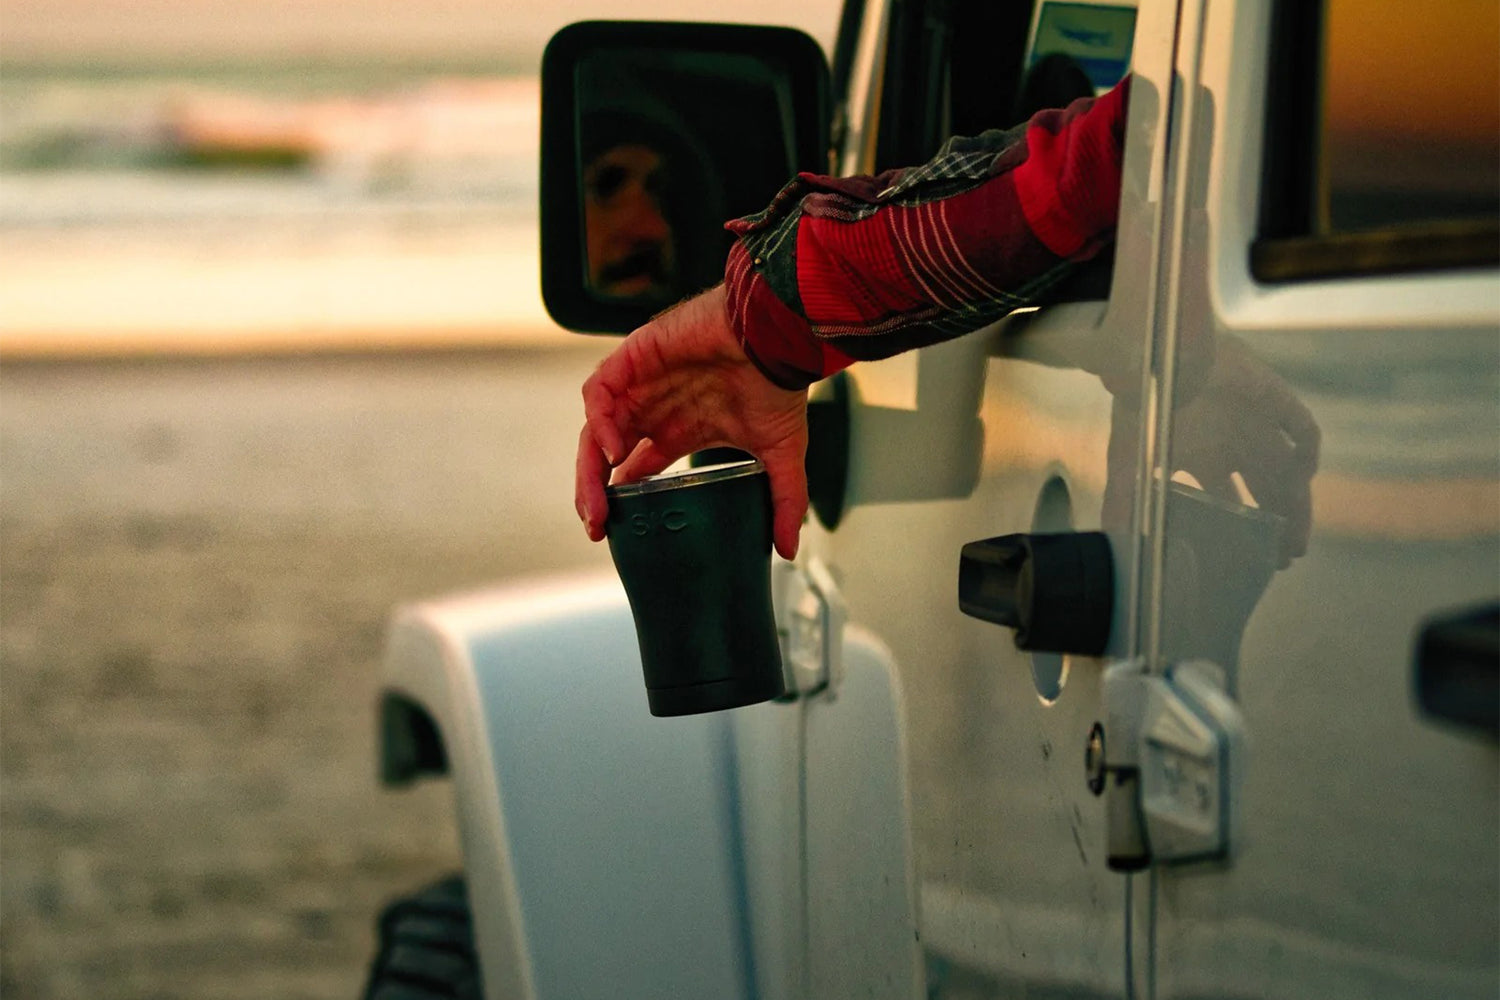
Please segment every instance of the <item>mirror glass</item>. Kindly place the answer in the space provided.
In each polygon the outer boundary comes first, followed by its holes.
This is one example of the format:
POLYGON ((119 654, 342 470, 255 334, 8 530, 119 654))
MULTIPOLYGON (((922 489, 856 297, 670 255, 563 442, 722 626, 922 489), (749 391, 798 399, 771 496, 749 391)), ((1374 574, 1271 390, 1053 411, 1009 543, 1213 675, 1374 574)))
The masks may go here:
POLYGON ((790 100, 762 60, 754 56, 673 52, 637 48, 591 54, 578 65, 577 158, 587 288, 597 298, 666 304, 718 281, 730 241, 722 226, 726 219, 761 209, 797 169, 793 151, 782 137, 791 135, 790 100))
POLYGON ((796 31, 741 27, 594 23, 570 27, 554 41, 550 68, 544 67, 543 118, 543 286, 549 311, 560 324, 577 330, 627 332, 664 307, 720 281, 731 240, 724 222, 760 211, 799 169, 826 169, 826 71, 817 44, 796 31))

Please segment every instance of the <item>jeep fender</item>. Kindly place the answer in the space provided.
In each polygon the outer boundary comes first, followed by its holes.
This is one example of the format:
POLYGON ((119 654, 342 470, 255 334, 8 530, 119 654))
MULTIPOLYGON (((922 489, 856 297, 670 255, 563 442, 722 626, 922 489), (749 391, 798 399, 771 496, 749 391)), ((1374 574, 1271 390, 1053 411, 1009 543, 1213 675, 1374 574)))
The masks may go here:
POLYGON ((390 629, 384 666, 382 771, 392 784, 446 768, 451 775, 485 993, 490 998, 657 996, 794 998, 812 989, 912 998, 921 992, 899 698, 888 652, 857 627, 845 631, 843 677, 836 695, 665 720, 648 714, 630 609, 616 577, 607 574, 560 578, 412 605, 399 611, 390 629))

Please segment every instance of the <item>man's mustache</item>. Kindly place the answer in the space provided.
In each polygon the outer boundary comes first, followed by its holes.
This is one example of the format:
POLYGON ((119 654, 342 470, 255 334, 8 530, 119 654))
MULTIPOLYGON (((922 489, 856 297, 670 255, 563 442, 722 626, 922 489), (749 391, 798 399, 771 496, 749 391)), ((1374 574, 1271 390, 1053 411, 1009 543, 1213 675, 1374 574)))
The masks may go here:
POLYGON ((652 244, 639 247, 620 260, 606 264, 599 269, 599 284, 606 285, 647 275, 654 283, 666 283, 672 277, 663 248, 659 245, 652 244))

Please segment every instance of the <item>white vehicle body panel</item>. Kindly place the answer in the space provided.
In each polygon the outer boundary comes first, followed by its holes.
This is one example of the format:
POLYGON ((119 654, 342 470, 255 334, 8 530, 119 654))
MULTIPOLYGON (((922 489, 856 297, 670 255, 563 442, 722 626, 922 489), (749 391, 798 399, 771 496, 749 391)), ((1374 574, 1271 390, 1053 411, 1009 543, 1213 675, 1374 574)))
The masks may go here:
MULTIPOLYGON (((1493 269, 1258 284, 1248 271, 1260 187, 1266 69, 1271 20, 1264 5, 1209 1, 1202 10, 1202 45, 1182 52, 1181 172, 1173 179, 1183 222, 1169 251, 1178 277, 1172 328, 1234 338, 1293 387, 1322 429, 1321 461, 1313 486, 1313 531, 1308 553, 1274 577, 1250 620, 1231 670, 1254 750, 1244 790, 1246 844, 1231 866, 1213 870, 1158 868, 1152 885, 1157 997, 1493 997, 1500 985, 1497 967, 1500 818, 1495 743, 1422 718, 1413 699, 1414 641, 1424 619, 1436 613, 1494 599, 1500 587, 1500 278, 1493 269)), ((1206 611, 1172 583, 1194 573, 1169 509, 1159 528, 1150 654, 1157 672, 1182 657, 1206 611)), ((1232 400, 1173 398, 1161 454, 1171 454, 1208 416, 1235 413, 1232 400)))
MULTIPOLYGON (((604 996, 793 998, 1044 996, 1109 997, 1485 997, 1500 988, 1500 812, 1496 742, 1433 724, 1412 705, 1412 638, 1430 614, 1495 597, 1500 585, 1500 280, 1494 270, 1259 284, 1248 271, 1261 183, 1270 5, 1229 0, 1145 0, 1138 7, 1118 244, 1108 301, 1060 304, 917 353, 850 369, 850 466, 845 518, 832 533, 810 521, 798 563, 829 566, 850 620, 827 690, 717 716, 657 720, 647 715, 630 612, 614 579, 560 580, 406 608, 392 631, 386 683, 428 713, 442 733, 453 777, 487 995, 491 1000, 604 996), (1105 866, 1110 816, 1085 784, 1084 745, 1092 724, 1107 717, 1104 669, 1131 660, 1158 681, 1187 659, 1221 670, 1250 747, 1234 803, 1244 825, 1226 860, 1122 874, 1105 866), (964 543, 1010 532, 1104 530, 1115 552, 1116 610, 1105 657, 1044 658, 1016 650, 1011 631, 961 615, 956 602, 958 555, 964 543), (1274 556, 1275 518, 1183 483, 1205 454, 1246 444, 1257 403, 1219 390, 1213 365, 1241 355, 1272 372, 1309 410, 1322 435, 1309 552, 1283 568, 1274 556)), ((842 169, 870 170, 889 4, 871 2, 859 37, 842 169)))
POLYGON ((518 999, 632 995, 749 996, 741 879, 733 865, 728 734, 725 718, 710 715, 647 725, 629 607, 617 580, 567 580, 415 606, 405 611, 393 627, 388 665, 389 686, 425 709, 444 735, 460 806, 460 833, 474 909, 475 929, 487 996, 518 999))
POLYGON ((844 635, 844 677, 838 698, 765 704, 729 713, 660 720, 647 713, 633 621, 617 579, 593 577, 558 579, 413 605, 398 615, 387 646, 386 687, 424 710, 443 734, 460 807, 460 830, 486 995, 494 1000, 576 1000, 623 997, 797 998, 810 995, 919 997, 921 993, 897 690, 887 650, 857 628, 844 635))

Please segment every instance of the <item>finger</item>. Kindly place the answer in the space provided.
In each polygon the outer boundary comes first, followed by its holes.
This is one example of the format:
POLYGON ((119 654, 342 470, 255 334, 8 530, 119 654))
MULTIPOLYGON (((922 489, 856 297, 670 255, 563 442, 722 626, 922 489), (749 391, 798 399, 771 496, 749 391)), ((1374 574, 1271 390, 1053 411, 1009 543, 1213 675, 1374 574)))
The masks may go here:
POLYGON ((658 447, 654 441, 646 440, 639 445, 626 460, 617 466, 612 480, 617 483, 631 482, 660 473, 682 456, 667 452, 658 447))
POLYGON ((584 383, 582 390, 586 426, 601 452, 611 466, 619 463, 629 452, 618 424, 620 417, 616 394, 610 387, 601 372, 597 372, 584 383))
POLYGON ((639 377, 639 366, 627 360, 634 352, 624 351, 623 346, 601 364, 595 372, 583 385, 582 392, 586 422, 611 466, 621 463, 645 436, 649 436, 649 427, 653 418, 642 407, 657 405, 655 399, 661 388, 660 383, 645 383, 639 377))
POLYGON ((651 434, 638 444, 616 471, 615 482, 627 482, 658 473, 677 460, 692 453, 721 443, 717 438, 709 435, 707 429, 684 420, 674 411, 651 421, 651 434))
POLYGON ((581 431, 575 468, 575 508, 585 527, 586 533, 591 540, 598 541, 604 537, 608 508, 604 487, 608 476, 610 464, 594 438, 589 427, 585 426, 581 431))
POLYGON ((761 457, 769 478, 773 515, 773 541, 777 552, 785 559, 792 560, 798 551, 801 526, 805 518, 809 503, 805 468, 804 449, 789 448, 761 457))

